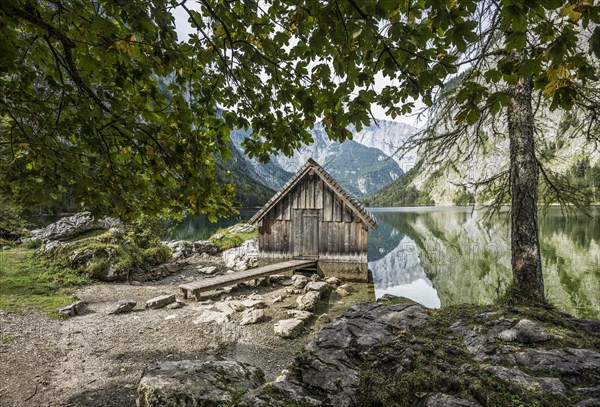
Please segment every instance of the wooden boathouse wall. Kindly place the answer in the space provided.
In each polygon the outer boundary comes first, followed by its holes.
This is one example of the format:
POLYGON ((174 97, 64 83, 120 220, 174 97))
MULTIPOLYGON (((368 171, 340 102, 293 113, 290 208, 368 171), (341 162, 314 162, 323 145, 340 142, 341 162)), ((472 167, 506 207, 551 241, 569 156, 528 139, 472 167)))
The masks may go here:
POLYGON ((284 186, 276 196, 277 200, 267 207, 257 220, 259 227, 259 257, 261 266, 291 259, 318 259, 318 268, 320 273, 326 276, 335 276, 345 280, 366 281, 368 277, 367 259, 369 227, 376 227, 376 222, 357 200, 348 194, 313 160, 309 160, 306 166, 297 173, 288 187, 284 186))

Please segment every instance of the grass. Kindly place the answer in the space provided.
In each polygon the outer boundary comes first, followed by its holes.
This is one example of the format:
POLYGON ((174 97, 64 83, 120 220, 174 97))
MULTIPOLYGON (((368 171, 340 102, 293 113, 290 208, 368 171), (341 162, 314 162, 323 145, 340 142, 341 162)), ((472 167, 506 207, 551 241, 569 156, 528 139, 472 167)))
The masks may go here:
POLYGON ((90 279, 85 275, 79 273, 67 267, 62 267, 50 262, 43 262, 35 254, 35 250, 23 248, 12 248, 12 249, 0 251, 0 279, 1 283, 0 298, 0 309, 7 312, 16 312, 29 309, 33 309, 45 312, 49 316, 55 318, 60 317, 56 310, 60 307, 68 304, 78 299, 72 295, 75 289, 89 283, 90 279))
POLYGON ((223 229, 219 229, 209 240, 218 247, 221 251, 240 246, 244 241, 255 238, 258 236, 258 231, 257 229, 251 232, 232 231, 235 226, 229 228, 223 229), (223 236, 219 239, 214 237, 219 235, 223 236))

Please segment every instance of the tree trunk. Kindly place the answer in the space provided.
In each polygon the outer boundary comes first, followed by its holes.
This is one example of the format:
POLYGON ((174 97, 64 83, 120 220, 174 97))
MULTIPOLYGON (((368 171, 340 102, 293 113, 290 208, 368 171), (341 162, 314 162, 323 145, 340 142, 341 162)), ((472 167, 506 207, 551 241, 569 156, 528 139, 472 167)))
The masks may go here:
POLYGON ((532 77, 519 78, 517 85, 512 86, 512 96, 508 111, 508 128, 510 144, 511 204, 511 246, 513 281, 513 287, 517 296, 538 302, 544 302, 544 288, 538 234, 537 208, 538 192, 538 170, 536 158, 534 138, 534 125, 532 109, 532 77))

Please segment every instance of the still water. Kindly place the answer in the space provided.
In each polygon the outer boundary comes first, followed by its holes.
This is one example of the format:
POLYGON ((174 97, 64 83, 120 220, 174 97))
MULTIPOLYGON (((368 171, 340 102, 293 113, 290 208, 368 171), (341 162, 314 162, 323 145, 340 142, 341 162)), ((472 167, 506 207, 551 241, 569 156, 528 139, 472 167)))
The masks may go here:
MULTIPOLYGON (((372 269, 376 298, 388 293, 405 296, 430 307, 441 307, 461 303, 485 304, 493 302, 503 291, 511 279, 510 262, 510 235, 508 214, 500 214, 487 223, 481 221, 483 213, 469 207, 427 208, 372 208, 372 212, 378 220, 379 228, 369 234, 369 268, 372 269)), ((580 317, 600 318, 600 207, 590 208, 590 216, 566 217, 559 208, 553 207, 540 217, 540 239, 546 295, 550 302, 565 311, 580 317)))
MULTIPOLYGON (((510 237, 508 214, 499 214, 486 224, 482 220, 483 213, 470 207, 423 207, 419 208, 370 208, 380 226, 369 234, 369 267, 372 272, 376 298, 388 293, 408 297, 429 307, 440 307, 461 303, 487 304, 493 302, 503 291, 511 279, 510 262, 510 237)), ((600 318, 600 207, 591 207, 589 216, 566 217, 558 207, 552 207, 544 215, 540 215, 540 239, 547 299, 561 309, 578 317, 600 318)), ((193 240, 206 239, 219 228, 248 220, 259 208, 240 209, 240 215, 213 223, 202 217, 188 218, 170 230, 164 238, 193 240)))

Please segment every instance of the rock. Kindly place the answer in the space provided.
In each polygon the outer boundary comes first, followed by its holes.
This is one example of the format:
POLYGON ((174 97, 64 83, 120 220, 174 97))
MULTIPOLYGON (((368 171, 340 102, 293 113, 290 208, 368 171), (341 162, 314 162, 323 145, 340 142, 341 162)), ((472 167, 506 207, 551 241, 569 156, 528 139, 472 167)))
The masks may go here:
POLYGON ((339 287, 336 289, 336 293, 342 297, 345 297, 350 295, 350 292, 341 287, 339 287))
POLYGON ((305 322, 306 322, 315 315, 311 312, 298 310, 287 310, 287 315, 297 319, 299 319, 305 322))
POLYGON ((347 291, 348 293, 352 293, 356 291, 355 290, 353 286, 349 284, 343 284, 338 287, 338 288, 347 291))
POLYGON ((549 350, 543 349, 527 349, 522 352, 515 353, 515 359, 517 363, 527 368, 532 370, 558 374, 578 374, 584 371, 593 370, 600 370, 600 353, 585 349, 580 349, 569 348, 565 349, 553 349, 549 350))
POLYGON ((332 277, 329 277, 325 278, 325 282, 326 282, 331 285, 336 286, 341 285, 342 283, 342 282, 339 278, 331 276, 332 277))
POLYGON ((317 319, 317 324, 326 324, 332 321, 328 314, 324 313, 325 314, 321 314, 317 319))
POLYGON ((69 259, 69 262, 72 267, 85 263, 93 257, 94 255, 93 251, 90 249, 86 249, 82 251, 74 251, 71 255, 69 259))
POLYGON ((246 309, 242 314, 240 323, 241 325, 245 325, 254 324, 260 321, 264 316, 264 311, 261 309, 246 309))
POLYGON ((305 294, 298 297, 296 301, 300 310, 313 311, 316 307, 319 301, 320 297, 320 293, 317 291, 310 291, 305 294))
POLYGON ((294 287, 299 288, 301 289, 305 287, 309 280, 306 276, 302 275, 293 275, 291 279, 292 279, 292 283, 294 287))
POLYGON ((58 313, 70 316, 80 315, 83 314, 84 310, 87 306, 88 305, 86 302, 82 301, 78 301, 62 308, 58 309, 58 313))
POLYGON ((280 281, 279 284, 283 286, 292 286, 294 282, 291 278, 287 278, 280 281))
POLYGON ((323 297, 330 293, 331 289, 331 286, 325 282, 321 281, 316 282, 310 281, 312 282, 307 283, 304 288, 304 292, 315 291, 319 292, 320 296, 323 297))
POLYGON ((11 248, 11 246, 2 246, 2 250, 10 250, 11 248))
POLYGON ((515 341, 527 344, 531 343, 548 341, 554 337, 537 324, 527 319, 522 319, 512 328, 499 333, 496 337, 501 340, 511 342, 515 341))
POLYGON ((201 241, 197 241, 192 244, 192 248, 193 252, 201 254, 206 253, 210 255, 218 254, 219 250, 219 249, 216 245, 211 242, 207 240, 203 240, 201 241))
POLYGON ((184 360, 182 361, 167 361, 154 363, 146 367, 137 386, 136 397, 136 404, 141 407, 186 406, 206 406, 229 405, 240 393, 259 387, 264 383, 264 374, 259 368, 232 360, 207 361, 197 360, 184 360))
POLYGON ((220 240, 224 238, 224 235, 219 233, 213 235, 212 234, 211 239, 216 240, 220 240))
POLYGON ((427 397, 425 405, 427 407, 481 407, 481 404, 474 401, 469 400, 456 397, 441 393, 435 393, 427 397))
POLYGON ((551 395, 565 397, 566 395, 566 389, 562 382, 557 378, 543 378, 531 376, 526 374, 516 367, 508 368, 501 366, 487 366, 483 370, 503 381, 513 383, 519 385, 528 389, 551 395))
POLYGON ((310 280, 314 282, 322 280, 321 279, 321 277, 316 273, 315 273, 310 276, 310 280))
POLYGON ((574 405, 574 407, 600 407, 600 399, 596 398, 592 398, 594 399, 589 399, 583 400, 574 405))
POLYGON ((272 276, 268 276, 268 280, 269 284, 279 284, 283 281, 287 279, 286 276, 282 275, 270 275, 272 276))
POLYGON ((168 320, 172 320, 177 318, 178 317, 174 314, 172 314, 167 316, 163 319, 168 320))
POLYGON ((127 313, 131 312, 134 308, 136 306, 137 302, 133 300, 124 300, 120 301, 115 305, 108 311, 108 314, 118 314, 127 313))
POLYGON ((286 319, 278 321, 274 326, 275 334, 283 338, 294 338, 301 334, 304 326, 304 321, 299 319, 293 318, 291 319, 286 319))
POLYGON ((274 298, 273 298, 272 302, 273 304, 278 303, 283 301, 283 297, 280 295, 278 296, 274 298))
POLYGON ((245 307, 238 301, 229 300, 231 301, 217 302, 215 303, 213 309, 223 313, 227 315, 231 315, 237 312, 243 311, 247 307, 245 307))
POLYGON ((71 216, 63 218, 56 222, 51 224, 44 228, 32 230, 31 236, 23 241, 40 240, 47 241, 66 240, 92 230, 107 229, 107 230, 120 224, 119 221, 113 218, 107 218, 95 221, 90 212, 82 212, 71 216))
POLYGON ((124 238, 125 234, 125 230, 119 227, 110 227, 108 230, 108 232, 114 236, 115 238, 120 239, 124 238))
POLYGON ((295 363, 296 374, 295 379, 300 380, 304 389, 315 389, 314 394, 325 394, 329 399, 329 405, 340 406, 349 406, 356 405, 357 394, 361 381, 362 362, 354 360, 348 355, 357 355, 367 352, 375 346, 386 346, 397 340, 398 332, 407 331, 414 327, 422 326, 428 317, 427 308, 408 301, 388 306, 378 303, 363 303, 354 305, 342 316, 324 327, 306 347, 295 363))
POLYGON ((174 260, 183 259, 188 257, 192 255, 192 244, 188 241, 180 240, 178 241, 167 242, 166 244, 172 251, 172 257, 174 260))
POLYGON ((217 269, 217 267, 215 266, 208 266, 206 267, 200 268, 198 271, 205 274, 209 275, 214 274, 217 269))
POLYGON ((227 322, 230 320, 230 316, 224 313, 210 310, 206 310, 197 318, 192 322, 195 324, 200 324, 214 322, 218 324, 222 324, 227 322))
POLYGON ((174 293, 170 295, 162 295, 151 299, 146 301, 145 306, 147 308, 156 309, 161 308, 176 301, 176 297, 174 293))
POLYGON ((244 242, 241 246, 224 251, 222 255, 226 266, 237 271, 242 271, 248 268, 256 267, 258 264, 258 244, 256 239, 251 239, 244 242))
POLYGON ((186 304, 181 301, 177 300, 176 301, 166 306, 167 309, 169 309, 173 310, 183 308, 186 304))
POLYGON ((267 307, 266 303, 262 300, 248 299, 241 301, 241 305, 246 308, 265 308, 267 307))

